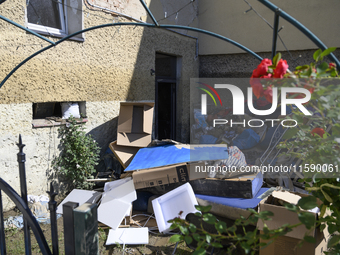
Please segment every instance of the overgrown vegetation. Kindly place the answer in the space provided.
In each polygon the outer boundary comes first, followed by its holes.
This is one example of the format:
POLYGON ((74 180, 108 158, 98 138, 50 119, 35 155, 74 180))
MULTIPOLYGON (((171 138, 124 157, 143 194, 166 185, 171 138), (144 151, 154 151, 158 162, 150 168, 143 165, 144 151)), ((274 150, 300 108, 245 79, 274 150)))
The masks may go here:
POLYGON ((54 160, 54 168, 70 182, 73 188, 86 189, 90 189, 94 184, 85 180, 93 177, 93 175, 96 171, 95 167, 98 163, 100 149, 96 141, 92 137, 91 135, 87 135, 82 124, 77 124, 76 118, 70 117, 67 121, 66 125, 59 128, 58 132, 61 139, 60 143, 62 150, 60 156, 54 160))

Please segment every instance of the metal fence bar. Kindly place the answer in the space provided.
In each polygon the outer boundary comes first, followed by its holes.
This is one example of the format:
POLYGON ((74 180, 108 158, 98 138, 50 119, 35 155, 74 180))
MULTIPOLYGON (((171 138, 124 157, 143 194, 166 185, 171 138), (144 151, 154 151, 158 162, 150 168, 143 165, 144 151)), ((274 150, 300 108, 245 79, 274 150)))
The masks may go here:
POLYGON ((58 238, 57 221, 56 210, 57 206, 57 202, 55 201, 55 197, 57 194, 54 190, 52 183, 50 183, 50 191, 46 192, 49 194, 50 198, 49 203, 50 217, 51 227, 52 247, 52 251, 54 255, 58 255, 59 253, 58 238))
POLYGON ((94 255, 99 254, 99 245, 98 232, 97 209, 97 204, 85 203, 84 204, 74 209, 74 220, 75 242, 75 255, 87 255, 89 254, 94 255))
POLYGON ((80 203, 72 202, 66 202, 63 206, 63 213, 64 233, 64 240, 65 254, 72 255, 76 254, 75 253, 75 239, 74 220, 74 212, 73 214, 74 209, 78 207, 80 203))
POLYGON ((3 211, 2 199, 1 188, 0 190, 0 254, 2 255, 6 255, 6 251, 5 234, 4 226, 3 211))
POLYGON ((273 34, 272 51, 272 60, 276 54, 277 41, 278 31, 279 19, 280 15, 279 17, 279 12, 281 12, 281 9, 278 8, 275 12, 274 21, 273 34))
POLYGON ((52 254, 49 248, 45 238, 41 229, 38 223, 30 210, 27 205, 24 201, 14 189, 6 182, 0 177, 0 190, 2 190, 15 204, 23 215, 24 219, 26 219, 26 220, 30 226, 35 236, 40 248, 42 254, 46 255, 50 255, 52 254))
MULTIPOLYGON (((22 139, 20 134, 19 137, 19 142, 17 145, 19 148, 19 152, 17 155, 17 160, 19 164, 20 185, 21 192, 21 196, 26 205, 28 204, 27 201, 27 191, 26 178, 25 163, 26 159, 25 154, 23 151, 23 147, 26 146, 22 143, 22 139)), ((30 230, 26 219, 24 218, 24 229, 25 249, 25 253, 26 255, 30 255, 31 253, 31 245, 30 230)))

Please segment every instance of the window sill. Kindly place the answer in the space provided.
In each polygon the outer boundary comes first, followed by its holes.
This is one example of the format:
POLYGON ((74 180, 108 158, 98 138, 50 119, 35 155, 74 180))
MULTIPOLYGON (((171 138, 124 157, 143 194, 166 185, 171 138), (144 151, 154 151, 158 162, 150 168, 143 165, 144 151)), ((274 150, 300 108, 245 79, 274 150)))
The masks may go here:
MULTIPOLYGON (((51 127, 64 125, 68 122, 66 121, 68 120, 59 118, 57 119, 36 119, 32 120, 32 127, 35 128, 51 127)), ((80 124, 80 123, 84 123, 88 122, 88 119, 86 118, 82 118, 84 119, 77 119, 77 123, 80 124)))
MULTIPOLYGON (((69 35, 65 34, 62 34, 51 32, 42 31, 40 30, 28 27, 31 30, 39 34, 46 36, 50 36, 59 38, 63 38, 69 35)), ((77 37, 72 37, 67 40, 70 40, 81 42, 83 42, 86 40, 82 37, 83 38, 77 37)))

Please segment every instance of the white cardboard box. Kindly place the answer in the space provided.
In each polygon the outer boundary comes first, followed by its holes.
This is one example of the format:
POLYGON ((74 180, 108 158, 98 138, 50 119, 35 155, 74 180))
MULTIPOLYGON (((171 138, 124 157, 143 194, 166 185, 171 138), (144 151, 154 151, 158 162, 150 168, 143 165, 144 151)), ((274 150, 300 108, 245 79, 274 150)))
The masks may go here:
POLYGON ((179 213, 182 211, 181 218, 185 218, 187 214, 197 212, 195 205, 198 205, 195 195, 190 184, 187 183, 157 198, 152 201, 153 209, 155 214, 156 220, 158 226, 159 232, 168 232, 171 225, 171 223, 166 222, 179 216, 179 213))

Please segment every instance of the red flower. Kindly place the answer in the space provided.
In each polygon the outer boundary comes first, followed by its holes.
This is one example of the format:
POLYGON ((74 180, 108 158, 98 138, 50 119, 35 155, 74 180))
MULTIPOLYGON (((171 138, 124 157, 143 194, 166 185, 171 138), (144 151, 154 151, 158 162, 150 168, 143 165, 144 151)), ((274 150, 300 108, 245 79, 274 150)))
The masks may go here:
POLYGON ((324 137, 323 136, 325 132, 323 128, 314 128, 311 132, 311 133, 314 137, 314 134, 318 134, 320 137, 324 137))
POLYGON ((283 75, 286 74, 287 68, 288 70, 288 65, 286 60, 284 60, 280 59, 274 71, 274 78, 283 78, 283 75))
POLYGON ((272 103, 272 95, 273 97, 272 87, 270 86, 263 92, 265 93, 263 93, 265 97, 268 102, 272 103))
POLYGON ((314 91, 316 89, 313 87, 311 87, 307 85, 305 85, 304 88, 310 91, 311 95, 314 91))
POLYGON ((250 80, 250 84, 253 90, 254 95, 258 98, 257 99, 261 97, 262 96, 264 91, 263 88, 262 83, 261 83, 259 78, 253 78, 253 76, 250 80))
POLYGON ((272 65, 272 61, 269 59, 266 58, 261 61, 261 62, 253 72, 252 77, 253 78, 257 78, 261 77, 265 75, 267 75, 268 71, 268 66, 270 66, 272 65))
POLYGON ((329 69, 333 69, 336 68, 336 64, 334 63, 329 63, 329 69))

